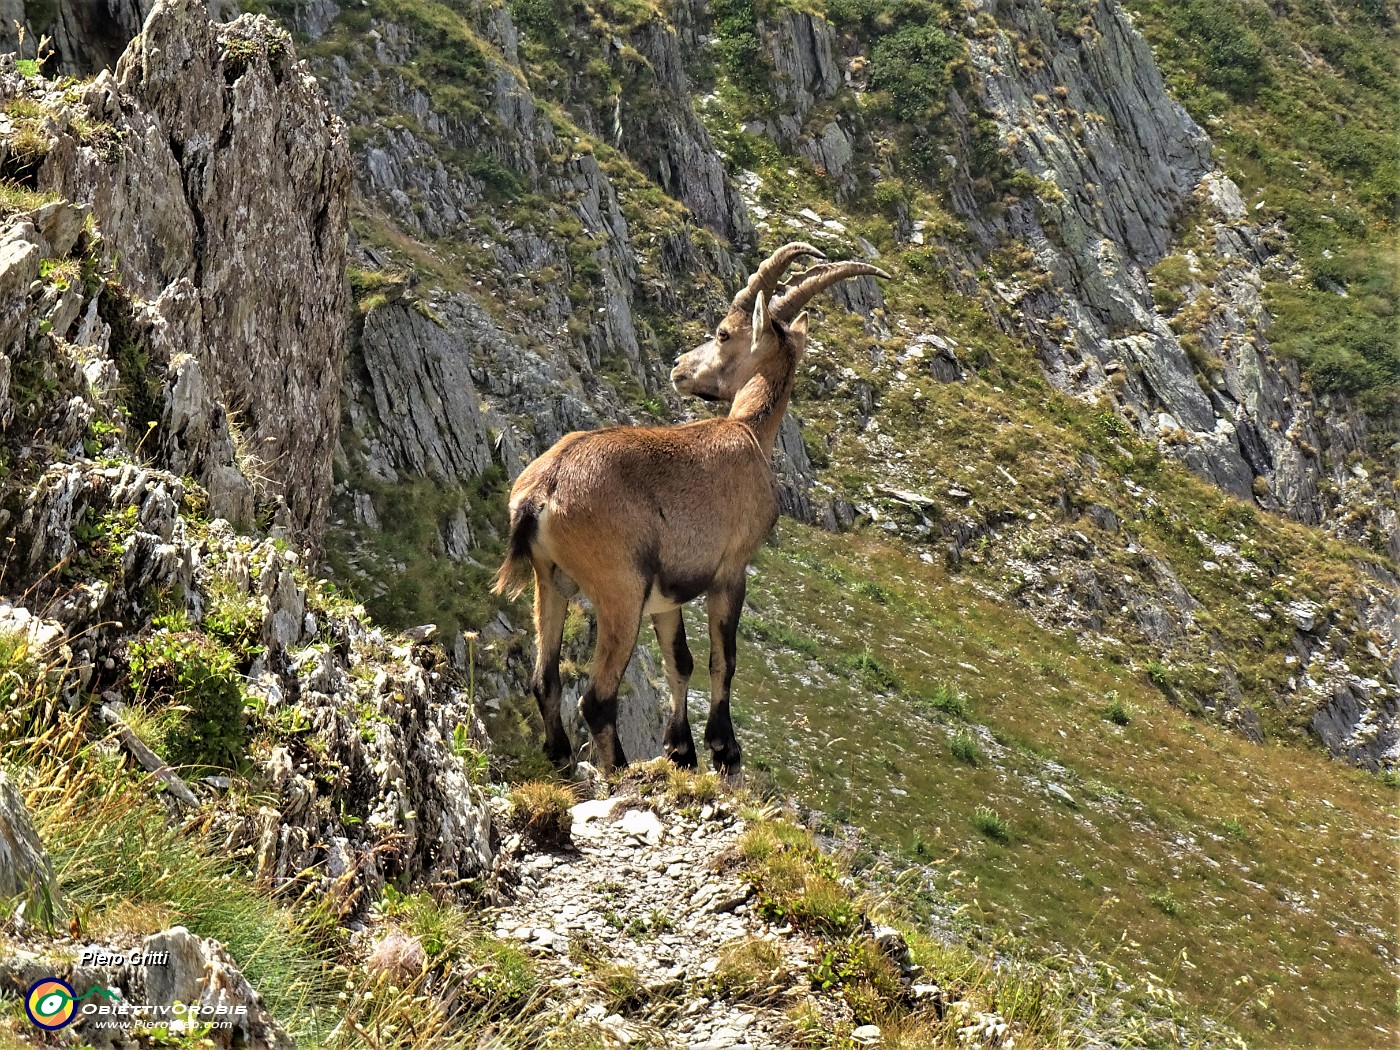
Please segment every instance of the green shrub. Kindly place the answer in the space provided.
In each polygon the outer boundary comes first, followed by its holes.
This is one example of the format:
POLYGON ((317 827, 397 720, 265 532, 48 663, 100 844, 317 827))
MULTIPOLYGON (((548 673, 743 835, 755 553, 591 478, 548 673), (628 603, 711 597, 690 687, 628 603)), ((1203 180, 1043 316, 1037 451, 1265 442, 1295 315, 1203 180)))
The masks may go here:
POLYGON ((1241 23, 1240 15, 1232 8, 1212 0, 1187 0, 1175 8, 1174 19, 1183 35, 1195 44, 1205 68, 1205 81, 1240 100, 1251 98, 1271 80, 1263 49, 1255 35, 1241 23))
POLYGON ((470 938, 464 952, 471 976, 466 985, 467 994, 477 1007, 492 1013, 507 1013, 524 1003, 538 988, 540 981, 534 962, 521 946, 498 940, 486 934, 479 934, 470 938))
POLYGON ((489 194, 497 199, 515 199, 523 194, 524 186, 518 174, 495 157, 484 153, 475 153, 468 159, 466 170, 484 184, 489 194))
POLYGON ((862 597, 872 600, 881 605, 889 604, 893 596, 889 590, 873 580, 866 579, 857 583, 853 592, 862 597))
POLYGON ((550 39, 557 37, 563 14, 552 0, 508 0, 507 6, 514 23, 528 33, 550 39))
POLYGON ((821 853, 808 830, 780 821, 757 823, 747 831, 738 844, 738 851, 747 876, 758 891, 760 913, 772 922, 788 922, 814 932, 837 936, 847 936, 860 926, 861 915, 849 892, 840 882, 831 860, 821 853))
POLYGON ((768 91, 768 68, 757 33, 756 16, 752 0, 713 0, 710 7, 716 39, 714 48, 722 68, 732 82, 753 95, 766 95, 768 91))
POLYGON ((998 813, 986 806, 978 806, 974 814, 974 826, 981 834, 995 841, 1004 842, 1009 839, 1009 829, 1007 823, 998 813))
POLYGON ((204 614, 202 625, 205 631, 233 651, 245 655, 260 651, 257 643, 263 624, 263 609, 261 600, 257 595, 241 592, 232 581, 219 577, 210 586, 208 592, 208 606, 204 614))
POLYGON ((897 967, 870 937, 862 937, 829 947, 813 966, 810 977, 812 988, 818 991, 839 990, 850 1006, 856 1024, 868 1024, 884 1018, 899 1008, 904 998, 904 991, 897 967))
POLYGON ((1118 726, 1126 726, 1131 722, 1132 716, 1131 708, 1118 697, 1116 693, 1109 693, 1107 705, 1103 708, 1102 717, 1118 726))
POLYGON ((962 46, 938 28, 925 24, 910 24, 881 39, 874 48, 870 76, 870 86, 889 95, 889 111, 898 120, 913 125, 922 125, 942 115, 945 98, 951 83, 951 66, 962 55, 962 46))
POLYGON ((166 736, 169 752, 162 757, 174 765, 202 765, 226 768, 237 767, 245 746, 244 700, 241 676, 233 653, 209 637, 190 630, 164 629, 132 643, 129 654, 130 668, 140 702, 150 710, 173 706, 184 717, 166 736))
POLYGON ((876 183, 872 191, 873 199, 880 210, 888 214, 896 214, 900 208, 907 205, 907 192, 902 182, 886 180, 876 183))
POLYGON ((960 720, 968 720, 970 716, 970 706, 966 696, 951 686, 939 683, 924 701, 927 705, 960 720))
POLYGON ((984 760, 984 756, 974 736, 965 730, 961 730, 950 740, 950 750, 953 756, 960 761, 975 767, 981 764, 984 760))

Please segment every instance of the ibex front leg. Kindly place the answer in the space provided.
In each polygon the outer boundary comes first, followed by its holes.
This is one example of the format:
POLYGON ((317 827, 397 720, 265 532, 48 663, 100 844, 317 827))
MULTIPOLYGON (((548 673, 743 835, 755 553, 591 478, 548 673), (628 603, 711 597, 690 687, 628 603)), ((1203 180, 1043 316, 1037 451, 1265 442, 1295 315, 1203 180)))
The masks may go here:
POLYGON ((670 715, 663 739, 664 752, 676 766, 687 769, 696 769, 697 757, 688 717, 687 701, 689 680, 693 670, 693 660, 687 644, 681 608, 671 610, 653 614, 652 621, 663 658, 667 680, 671 695, 670 715))
POLYGON ((738 625, 745 597, 746 580, 742 573, 735 582, 716 586, 708 595, 707 602, 711 647, 710 657, 711 703, 704 739, 713 756, 714 768, 723 775, 736 775, 740 772, 741 750, 733 731, 730 713, 731 685, 735 669, 738 625))

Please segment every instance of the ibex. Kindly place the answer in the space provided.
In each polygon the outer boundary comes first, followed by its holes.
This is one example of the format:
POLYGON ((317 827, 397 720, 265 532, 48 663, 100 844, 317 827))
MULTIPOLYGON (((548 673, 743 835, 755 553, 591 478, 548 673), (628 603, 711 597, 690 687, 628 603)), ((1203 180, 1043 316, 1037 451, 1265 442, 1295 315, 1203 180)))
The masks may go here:
POLYGON ((687 645, 680 605, 706 594, 710 633, 711 704, 704 737, 718 772, 737 774, 742 758, 729 713, 738 624, 745 594, 747 564, 779 516, 771 457, 806 341, 808 320, 802 308, 816 293, 846 278, 885 272, 862 262, 817 265, 769 302, 788 263, 802 255, 821 256, 806 244, 789 244, 763 263, 735 299, 712 339, 682 357, 671 375, 677 391, 733 402, 728 416, 672 427, 613 427, 567 435, 523 470, 511 491, 508 555, 496 577, 494 591, 519 596, 534 571, 537 662, 531 686, 544 721, 546 756, 559 764, 573 752, 561 718, 559 659, 567 603, 580 589, 594 605, 598 631, 590 684, 579 702, 601 765, 612 769, 627 764, 616 730, 617 689, 635 645, 642 615, 650 613, 665 665, 672 701, 663 747, 673 763, 695 769, 698 759, 688 719, 687 690, 694 663, 687 645))

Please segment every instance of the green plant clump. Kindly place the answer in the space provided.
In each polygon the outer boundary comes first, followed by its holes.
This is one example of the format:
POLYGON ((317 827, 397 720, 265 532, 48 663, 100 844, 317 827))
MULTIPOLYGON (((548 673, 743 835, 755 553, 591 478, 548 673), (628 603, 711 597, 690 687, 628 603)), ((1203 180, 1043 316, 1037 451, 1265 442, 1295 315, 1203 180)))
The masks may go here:
POLYGON ((944 151, 939 133, 945 113, 945 101, 952 79, 954 65, 963 55, 963 46, 933 25, 910 24, 881 39, 875 46, 871 63, 870 86, 882 94, 888 114, 911 131, 910 154, 916 167, 927 175, 936 172, 944 151))
POLYGON ((974 736, 965 730, 961 730, 953 737, 950 743, 950 750, 953 756, 958 760, 974 767, 980 765, 984 760, 984 755, 974 736))
POLYGON ((974 814, 974 826, 982 834, 988 838, 999 842, 1006 842, 1009 838, 1009 827, 1004 818, 987 806, 978 806, 974 814))
POLYGON ((1109 695, 1109 701, 1101 713, 1104 719, 1118 726, 1127 726, 1132 720, 1132 710, 1117 694, 1109 695))
POLYGON ((766 94, 768 89, 768 68, 758 36, 753 0, 716 0, 710 4, 716 38, 715 50, 721 66, 733 83, 743 88, 752 95, 761 96, 766 94))
POLYGON ((129 655, 130 669, 143 705, 150 709, 168 708, 180 714, 178 729, 167 736, 169 751, 164 757, 173 764, 236 768, 245 747, 244 695, 241 676, 233 652, 197 631, 163 629, 132 643, 129 655))

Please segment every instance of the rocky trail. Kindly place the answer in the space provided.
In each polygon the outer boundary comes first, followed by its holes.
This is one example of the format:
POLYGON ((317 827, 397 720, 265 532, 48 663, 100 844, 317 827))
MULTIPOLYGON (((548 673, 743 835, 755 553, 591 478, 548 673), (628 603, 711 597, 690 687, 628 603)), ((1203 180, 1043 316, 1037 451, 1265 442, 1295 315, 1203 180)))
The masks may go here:
MULTIPOLYGON (((490 916, 496 938, 521 942, 532 952, 571 1016, 595 1022, 618 1044, 697 1050, 776 1050, 794 1045, 793 1008, 802 1004, 834 1028, 845 1027, 856 1045, 877 1045, 881 1037, 876 1025, 854 1025, 847 1002, 814 994, 811 974, 822 953, 821 943, 784 921, 767 918, 758 893, 739 868, 745 832, 770 814, 721 794, 703 804, 675 805, 643 781, 627 778, 610 797, 582 801, 572 808, 572 846, 542 851, 517 834, 503 844, 503 883, 515 883, 504 906, 490 916)), ((901 968, 913 997, 926 1000, 941 994, 934 985, 913 984, 918 973, 899 934, 891 928, 871 927, 871 937, 901 968)))
MULTIPOLYGON (((704 994, 726 947, 757 937, 776 947, 787 966, 772 974, 776 986, 811 963, 812 951, 788 926, 770 924, 759 915, 752 886, 726 869, 725 858, 733 860, 746 823, 722 805, 707 804, 691 817, 673 811, 662 818, 641 796, 621 796, 583 802, 573 808, 573 849, 522 856, 515 870, 520 881, 514 897, 494 918, 496 937, 523 941, 539 955, 553 986, 567 997, 578 996, 574 1010, 610 1030, 620 1042, 711 1050, 783 1048, 786 1023, 780 1007, 722 1001, 704 994), (664 1002, 653 1020, 641 1026, 626 1020, 589 989, 579 962, 589 958, 635 969, 642 997, 664 1002)), ((772 988, 773 1000, 807 994, 803 982, 772 988)))

